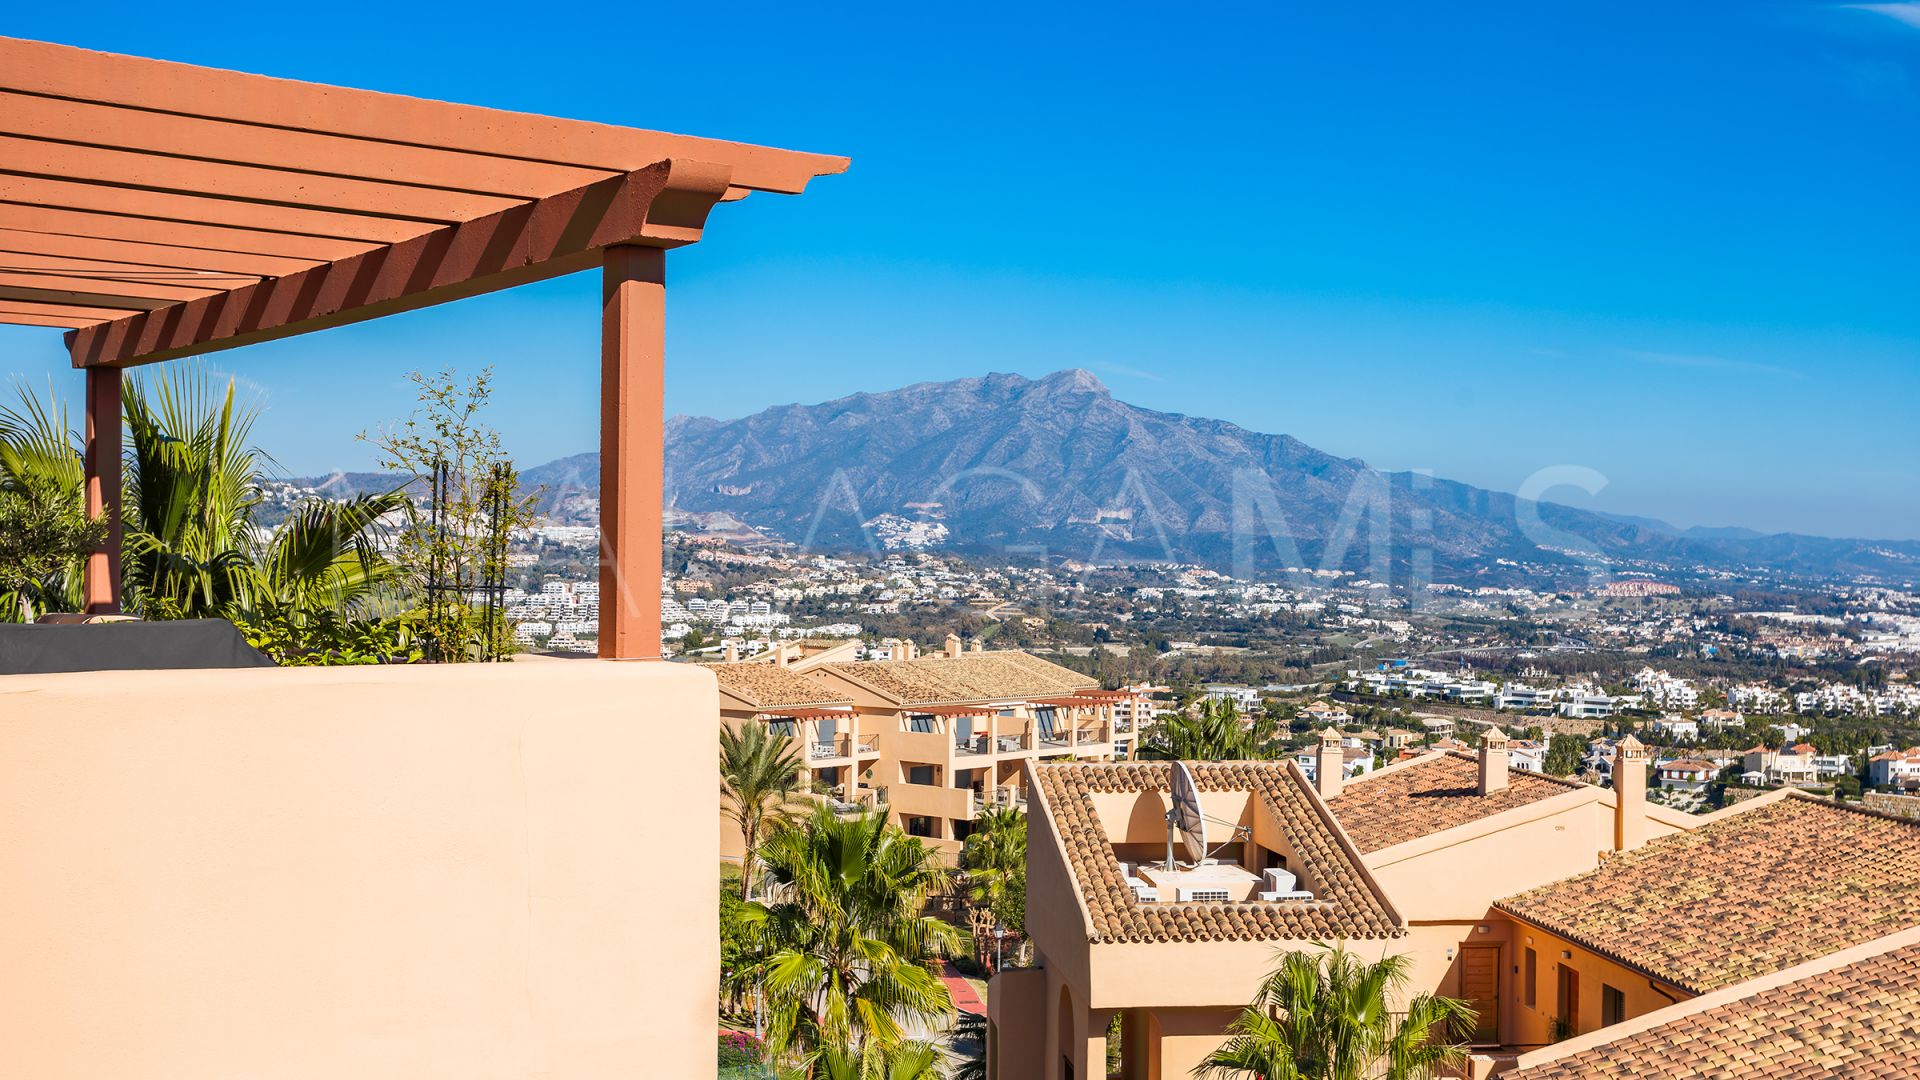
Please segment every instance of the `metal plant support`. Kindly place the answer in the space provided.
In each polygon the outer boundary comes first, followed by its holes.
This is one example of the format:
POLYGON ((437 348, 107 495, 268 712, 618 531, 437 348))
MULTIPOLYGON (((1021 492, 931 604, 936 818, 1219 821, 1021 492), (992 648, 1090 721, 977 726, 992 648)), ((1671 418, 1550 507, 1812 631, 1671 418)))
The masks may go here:
POLYGON ((427 616, 422 648, 428 662, 469 659, 481 662, 496 662, 504 651, 502 617, 504 613, 511 490, 517 477, 510 465, 491 465, 481 497, 478 581, 461 556, 464 547, 452 522, 451 504, 455 496, 455 477, 447 461, 435 461, 431 481, 428 521, 429 537, 426 582, 427 616), (448 629, 464 622, 464 610, 470 605, 478 606, 481 617, 480 633, 469 656, 465 633, 448 629))

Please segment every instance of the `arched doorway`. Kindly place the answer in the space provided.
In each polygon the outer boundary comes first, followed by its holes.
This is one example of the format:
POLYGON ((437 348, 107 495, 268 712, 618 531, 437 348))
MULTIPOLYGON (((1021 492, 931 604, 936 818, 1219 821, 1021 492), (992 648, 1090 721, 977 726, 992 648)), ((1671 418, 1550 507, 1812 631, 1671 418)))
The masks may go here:
POLYGON ((1060 993, 1057 1022, 1057 1041, 1060 1055, 1059 1080, 1076 1080, 1075 1063, 1076 1053, 1075 1026, 1075 1016, 1069 988, 1063 985, 1060 993))

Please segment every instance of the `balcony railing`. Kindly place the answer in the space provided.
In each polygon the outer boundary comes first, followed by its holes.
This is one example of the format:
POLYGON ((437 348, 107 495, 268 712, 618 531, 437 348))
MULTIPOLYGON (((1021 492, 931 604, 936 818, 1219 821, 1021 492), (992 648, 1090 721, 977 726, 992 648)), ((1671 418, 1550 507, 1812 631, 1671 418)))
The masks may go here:
POLYGON ((956 737, 955 744, 955 755, 966 756, 984 755, 994 752, 989 735, 983 733, 964 738, 956 737))
POLYGON ((856 754, 878 754, 878 734, 869 734, 856 737, 848 734, 837 734, 830 737, 812 740, 807 745, 807 757, 811 760, 827 758, 847 758, 856 754))
POLYGON ((1076 729, 1075 743, 1084 744, 1100 743, 1108 741, 1104 728, 1097 726, 1084 726, 1076 729))

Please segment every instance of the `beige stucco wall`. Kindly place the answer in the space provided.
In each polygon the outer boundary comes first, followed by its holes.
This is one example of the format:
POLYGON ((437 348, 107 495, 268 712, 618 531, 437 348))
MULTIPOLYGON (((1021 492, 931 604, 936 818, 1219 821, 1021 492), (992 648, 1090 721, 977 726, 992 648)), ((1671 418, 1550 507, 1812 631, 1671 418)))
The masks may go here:
POLYGON ((716 787, 711 773, 667 764, 713 761, 718 750, 714 677, 692 666, 581 661, 478 666, 114 673, 0 677, 0 1077, 217 1080, 711 1076, 717 981, 716 787))

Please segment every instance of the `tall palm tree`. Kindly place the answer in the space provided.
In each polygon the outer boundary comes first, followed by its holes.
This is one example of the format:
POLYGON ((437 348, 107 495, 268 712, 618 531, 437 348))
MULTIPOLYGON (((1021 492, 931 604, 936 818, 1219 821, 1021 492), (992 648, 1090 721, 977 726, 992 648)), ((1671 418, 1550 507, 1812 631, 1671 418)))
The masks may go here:
POLYGON ((1370 964, 1338 947, 1318 952, 1291 952, 1263 982, 1256 998, 1229 1027, 1230 1039, 1206 1058, 1194 1074, 1204 1077, 1255 1077, 1264 1080, 1427 1080, 1443 1067, 1460 1064, 1466 1053, 1458 1039, 1470 1030, 1475 1014, 1466 1002, 1425 993, 1408 1001, 1404 1015, 1395 1016, 1390 1005, 1409 980, 1409 960, 1395 955, 1370 964))
POLYGON ((811 816, 768 836, 762 852, 772 885, 768 901, 749 906, 759 909, 771 951, 767 964, 766 991, 771 1014, 770 1041, 781 1050, 832 1051, 858 1056, 872 1049, 890 1050, 906 1041, 908 1026, 944 1026, 954 1013, 951 997, 932 965, 959 945, 958 930, 922 912, 929 894, 946 886, 949 876, 935 851, 888 823, 883 813, 839 816, 819 805, 811 816))
POLYGON ((128 594, 148 617, 188 618, 220 615, 250 598, 252 581, 249 551, 253 509, 259 501, 260 457, 246 441, 257 412, 250 405, 236 408, 231 380, 222 393, 202 370, 188 369, 147 379, 128 379, 123 400, 131 454, 126 477, 124 577, 128 594))
POLYGON ((82 570, 87 553, 104 537, 105 522, 89 520, 85 512, 83 448, 60 403, 51 398, 45 403, 22 385, 19 408, 0 408, 0 621, 16 618, 25 621, 52 610, 77 611, 81 603, 82 570))
POLYGON ((1202 702, 1195 715, 1178 714, 1160 719, 1141 749, 1143 757, 1159 760, 1217 761, 1273 759, 1280 755, 1277 739, 1277 723, 1263 712, 1245 720, 1232 700, 1210 699, 1202 702))
POLYGON ((1005 896, 1011 883, 1025 872, 1027 844, 1026 815, 1012 807, 990 807, 980 811, 960 854, 960 866, 965 871, 969 898, 976 904, 991 908, 1005 896))
POLYGON ((740 827, 744 845, 740 882, 741 899, 752 897, 761 842, 770 824, 789 820, 798 802, 800 757, 792 743, 784 737, 774 736, 763 722, 747 721, 736 731, 722 727, 720 734, 720 777, 723 814, 740 827))
MULTIPOLYGON (((1000 926, 1009 905, 1023 903, 1027 845, 1026 816, 1011 806, 985 808, 976 816, 973 832, 968 836, 959 858, 969 901, 969 928, 974 936, 976 961, 985 962, 991 933, 1000 926)), ((1024 921, 1009 915, 1016 927, 1024 921)))

